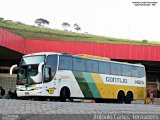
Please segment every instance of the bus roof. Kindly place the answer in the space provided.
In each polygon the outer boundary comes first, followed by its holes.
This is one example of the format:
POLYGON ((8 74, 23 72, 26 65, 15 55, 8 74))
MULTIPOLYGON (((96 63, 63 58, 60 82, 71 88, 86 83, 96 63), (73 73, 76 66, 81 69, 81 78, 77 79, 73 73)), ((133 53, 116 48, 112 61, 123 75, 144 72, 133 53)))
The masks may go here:
POLYGON ((103 61, 114 63, 118 63, 127 65, 131 65, 144 67, 142 64, 138 63, 134 64, 132 63, 122 62, 116 61, 112 61, 111 59, 104 57, 96 56, 84 54, 79 54, 77 55, 72 55, 73 57, 77 57, 81 58, 94 60, 103 61))
POLYGON ((25 55, 22 57, 26 57, 38 55, 46 55, 46 56, 54 54, 61 55, 61 53, 51 52, 40 52, 36 53, 33 53, 25 55))
POLYGON ((93 59, 104 60, 111 60, 109 58, 98 56, 91 55, 85 54, 78 54, 74 56, 80 56, 82 58, 88 58, 89 60, 89 58, 93 59))
POLYGON ((131 65, 145 67, 141 64, 136 64, 124 62, 113 61, 108 58, 97 56, 92 55, 82 54, 73 55, 65 53, 63 54, 64 53, 50 52, 37 52, 39 53, 34 53, 25 55, 22 57, 26 57, 38 55, 46 55, 46 56, 55 54, 60 55, 67 55, 71 56, 76 57, 87 59, 96 60, 101 61, 105 61, 114 63, 118 63, 127 65, 131 65))

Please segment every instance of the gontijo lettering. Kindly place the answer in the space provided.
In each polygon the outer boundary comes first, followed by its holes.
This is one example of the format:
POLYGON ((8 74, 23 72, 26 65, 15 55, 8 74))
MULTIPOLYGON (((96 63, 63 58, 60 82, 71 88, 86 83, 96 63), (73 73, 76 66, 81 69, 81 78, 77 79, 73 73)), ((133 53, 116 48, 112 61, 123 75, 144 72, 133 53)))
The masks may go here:
POLYGON ((127 79, 122 78, 124 79, 113 77, 106 77, 106 81, 108 82, 121 83, 127 83, 127 79))

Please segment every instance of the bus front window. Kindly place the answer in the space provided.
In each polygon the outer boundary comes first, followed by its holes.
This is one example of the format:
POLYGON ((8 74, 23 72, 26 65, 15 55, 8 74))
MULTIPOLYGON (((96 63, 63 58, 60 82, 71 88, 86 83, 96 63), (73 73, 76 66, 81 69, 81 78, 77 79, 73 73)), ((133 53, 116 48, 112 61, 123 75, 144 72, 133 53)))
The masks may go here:
POLYGON ((40 63, 45 61, 45 56, 31 56, 27 57, 24 57, 21 61, 20 66, 18 71, 17 82, 18 85, 31 84, 41 83, 42 81, 42 73, 38 73, 38 67, 40 63))
POLYGON ((38 56, 32 56, 24 57, 21 62, 20 65, 21 66, 27 65, 40 64, 40 63, 45 61, 45 56, 44 55, 42 56, 38 55, 40 56, 36 55, 38 56))

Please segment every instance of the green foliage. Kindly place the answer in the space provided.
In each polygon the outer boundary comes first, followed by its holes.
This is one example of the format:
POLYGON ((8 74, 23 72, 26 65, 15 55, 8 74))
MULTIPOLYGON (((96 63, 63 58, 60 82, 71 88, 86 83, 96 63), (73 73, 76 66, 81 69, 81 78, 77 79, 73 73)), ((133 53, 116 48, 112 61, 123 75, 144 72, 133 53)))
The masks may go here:
POLYGON ((70 27, 70 24, 67 22, 63 22, 62 25, 65 31, 66 30, 67 30, 68 27, 70 27))
POLYGON ((74 27, 77 32, 81 30, 81 28, 76 22, 73 27, 74 27))
POLYGON ((72 32, 64 31, 53 29, 37 27, 35 26, 29 25, 23 24, 25 23, 17 22, 8 21, 2 20, 4 21, 0 21, 0 27, 3 28, 4 28, 12 32, 25 38, 35 39, 42 40, 57 40, 68 41, 85 42, 89 42, 104 43, 121 44, 126 44, 143 45, 160 45, 160 42, 150 42, 148 41, 146 42, 134 40, 123 39, 115 38, 111 38, 102 36, 98 36, 89 34, 78 33, 72 32))
POLYGON ((44 26, 45 24, 49 25, 49 21, 42 18, 39 18, 35 20, 35 24, 37 24, 39 26, 44 26))
POLYGON ((62 26, 65 26, 70 27, 70 24, 68 22, 64 22, 63 21, 62 26))

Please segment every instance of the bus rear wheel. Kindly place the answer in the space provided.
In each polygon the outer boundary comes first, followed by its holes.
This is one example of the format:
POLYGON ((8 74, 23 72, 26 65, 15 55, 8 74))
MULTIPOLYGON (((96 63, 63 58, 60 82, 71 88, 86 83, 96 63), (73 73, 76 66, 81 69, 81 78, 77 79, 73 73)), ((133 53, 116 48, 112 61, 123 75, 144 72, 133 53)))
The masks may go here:
POLYGON ((125 96, 123 91, 121 91, 118 93, 117 102, 119 103, 123 103, 124 102, 124 98, 125 96))
POLYGON ((125 97, 124 103, 125 102, 127 104, 131 104, 132 100, 133 100, 133 96, 132 92, 128 92, 126 96, 125 97))
POLYGON ((65 100, 70 98, 70 90, 67 88, 62 88, 61 92, 60 93, 60 100, 61 102, 65 102, 67 101, 65 100))

